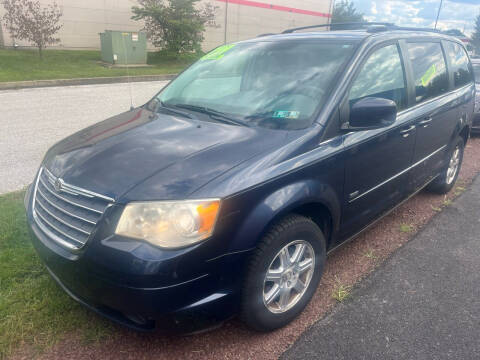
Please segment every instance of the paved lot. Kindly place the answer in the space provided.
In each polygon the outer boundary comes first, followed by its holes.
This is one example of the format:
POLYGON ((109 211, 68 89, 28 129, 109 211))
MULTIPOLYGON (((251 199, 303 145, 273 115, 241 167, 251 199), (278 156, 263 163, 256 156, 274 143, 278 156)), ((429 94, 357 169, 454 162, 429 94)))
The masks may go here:
POLYGON ((448 208, 437 216, 420 232, 418 236, 398 251, 377 271, 359 286, 349 301, 335 309, 334 313, 315 324, 283 355, 282 359, 480 359, 480 353, 480 214, 478 207, 480 200, 480 177, 477 178, 472 187, 448 208))
MULTIPOLYGON (((0 91, 0 107, 1 111, 0 128, 0 188, 0 194, 20 189, 30 183, 47 149, 56 142, 78 130, 129 109, 130 105, 130 89, 128 84, 109 84, 107 85, 95 85, 0 91)), ((132 83, 132 89, 135 105, 143 104, 164 86, 166 82, 132 83)))

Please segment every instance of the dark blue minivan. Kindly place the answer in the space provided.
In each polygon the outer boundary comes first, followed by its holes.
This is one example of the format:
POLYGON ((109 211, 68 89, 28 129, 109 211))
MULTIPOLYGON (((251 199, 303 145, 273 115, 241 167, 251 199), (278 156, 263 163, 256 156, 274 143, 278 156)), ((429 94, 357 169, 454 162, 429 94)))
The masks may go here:
POLYGON ((102 315, 133 328, 147 330, 157 327, 188 332, 212 325, 237 314, 252 328, 266 332, 286 325, 300 313, 312 297, 320 281, 328 252, 351 238, 424 187, 441 194, 450 191, 458 175, 473 116, 475 88, 471 62, 460 40, 436 33, 384 25, 368 25, 359 30, 308 32, 289 31, 222 46, 212 51, 179 75, 146 105, 97 124, 60 141, 49 150, 25 199, 34 246, 53 277, 71 297, 102 315))

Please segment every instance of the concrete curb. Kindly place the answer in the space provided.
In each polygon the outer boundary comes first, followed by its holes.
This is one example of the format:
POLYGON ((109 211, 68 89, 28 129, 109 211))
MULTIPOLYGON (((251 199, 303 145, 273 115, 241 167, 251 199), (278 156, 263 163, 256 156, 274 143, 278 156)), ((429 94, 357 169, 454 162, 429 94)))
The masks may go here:
POLYGON ((163 75, 151 75, 133 76, 129 78, 128 76, 114 77, 81 78, 69 79, 45 80, 30 81, 8 82, 0 83, 0 90, 15 90, 29 88, 51 87, 64 86, 93 85, 91 84, 105 84, 135 82, 160 81, 172 80, 177 74, 165 74, 163 75))

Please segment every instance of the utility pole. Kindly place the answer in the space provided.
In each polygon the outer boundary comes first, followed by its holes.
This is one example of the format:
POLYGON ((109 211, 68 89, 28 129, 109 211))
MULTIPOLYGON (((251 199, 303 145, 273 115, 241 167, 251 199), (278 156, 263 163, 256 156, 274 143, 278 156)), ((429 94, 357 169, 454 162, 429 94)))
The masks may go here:
POLYGON ((0 48, 6 47, 5 46, 5 45, 3 33, 3 28, 1 22, 0 24, 0 48))
POLYGON ((435 23, 435 25, 434 29, 436 30, 438 21, 440 14, 443 2, 443 0, 440 0, 440 4, 437 15, 435 23))
MULTIPOLYGON (((333 12, 335 5, 335 0, 331 0, 330 7, 330 19, 329 17, 328 22, 331 26, 332 22, 333 12)), ((329 30, 331 30, 331 27, 329 27, 329 30)))
POLYGON ((228 4, 229 4, 228 0, 226 0, 225 3, 225 15, 224 32, 224 44, 228 43, 227 42, 227 34, 228 16, 228 4))

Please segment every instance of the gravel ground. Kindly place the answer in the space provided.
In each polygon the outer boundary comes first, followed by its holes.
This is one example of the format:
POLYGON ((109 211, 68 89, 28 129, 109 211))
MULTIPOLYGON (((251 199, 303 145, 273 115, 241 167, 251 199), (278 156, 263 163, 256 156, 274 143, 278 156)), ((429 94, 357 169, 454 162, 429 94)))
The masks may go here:
POLYGON ((467 190, 436 216, 410 241, 397 251, 380 267, 358 285, 352 293, 352 297, 307 330, 293 346, 282 355, 281 360, 305 360, 328 359, 344 360, 353 359, 384 360, 439 359, 480 359, 480 351, 478 311, 480 307, 480 244, 479 240, 480 226, 478 207, 480 200, 480 177, 477 177, 467 190), (347 341, 336 341, 343 338, 347 341))
MULTIPOLYGON (((0 106, 2 113, 2 118, 0 122, 0 152, 2 156, 0 160, 0 194, 18 190, 29 184, 32 180, 46 151, 56 142, 73 133, 90 125, 112 116, 128 110, 130 106, 130 88, 128 84, 108 84, 100 85, 76 86, 0 91, 0 106)), ((132 83, 132 88, 134 104, 141 105, 147 101, 168 82, 156 82, 132 83)))
MULTIPOLYGON (((352 286, 372 271, 396 250, 404 244, 443 207, 448 206, 449 200, 460 194, 480 170, 480 139, 472 138, 466 149, 462 170, 456 188, 446 197, 422 192, 414 197, 377 223, 364 233, 329 256, 322 281, 312 301, 299 318, 288 326, 273 333, 263 334, 251 332, 236 320, 232 320, 219 329, 208 333, 186 337, 167 337, 156 334, 140 334, 119 327, 112 339, 99 343, 86 345, 79 341, 77 335, 72 334, 41 356, 42 359, 165 359, 276 359, 310 326, 325 315, 337 303, 331 296, 337 285, 352 286)), ((28 358, 28 352, 22 351, 13 358, 28 358)))

